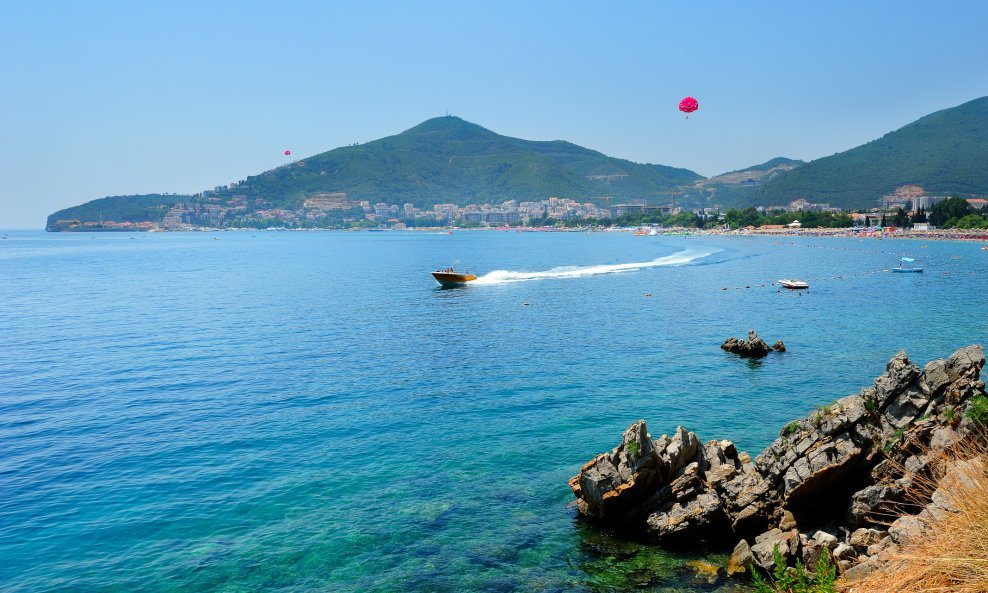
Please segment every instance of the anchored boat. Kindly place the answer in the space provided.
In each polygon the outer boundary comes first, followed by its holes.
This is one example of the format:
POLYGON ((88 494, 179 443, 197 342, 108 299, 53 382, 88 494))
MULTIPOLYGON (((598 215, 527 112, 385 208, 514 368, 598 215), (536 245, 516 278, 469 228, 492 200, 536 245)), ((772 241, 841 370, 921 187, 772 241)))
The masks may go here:
POLYGON ((466 283, 477 279, 477 276, 469 273, 456 272, 453 268, 447 268, 443 270, 435 271, 431 273, 438 283, 444 287, 452 287, 461 286, 466 283))
POLYGON ((782 279, 778 281, 784 288, 791 289, 808 289, 810 285, 806 281, 791 279, 782 279))
POLYGON ((892 272, 903 273, 923 273, 923 266, 915 266, 915 258, 902 257, 898 266, 891 269, 892 272))

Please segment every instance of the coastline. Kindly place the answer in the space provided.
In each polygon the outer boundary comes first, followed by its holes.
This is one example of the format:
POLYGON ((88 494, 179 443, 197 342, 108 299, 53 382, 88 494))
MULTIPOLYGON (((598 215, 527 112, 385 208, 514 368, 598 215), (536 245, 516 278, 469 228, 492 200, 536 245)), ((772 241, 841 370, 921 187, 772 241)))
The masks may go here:
POLYGON ((516 227, 482 227, 472 228, 450 227, 430 227, 395 229, 329 228, 295 228, 273 227, 260 229, 250 228, 217 228, 207 227, 172 230, 157 228, 90 228, 75 230, 45 231, 67 233, 141 232, 162 233, 257 232, 420 232, 449 234, 463 232, 553 232, 578 233, 631 233, 646 236, 654 229, 656 236, 685 235, 727 237, 745 236, 840 238, 865 239, 900 239, 942 241, 988 242, 988 229, 948 229, 917 231, 903 229, 881 230, 858 228, 767 229, 751 228, 730 230, 724 229, 701 229, 685 227, 562 227, 548 226, 542 227, 520 226, 516 227))

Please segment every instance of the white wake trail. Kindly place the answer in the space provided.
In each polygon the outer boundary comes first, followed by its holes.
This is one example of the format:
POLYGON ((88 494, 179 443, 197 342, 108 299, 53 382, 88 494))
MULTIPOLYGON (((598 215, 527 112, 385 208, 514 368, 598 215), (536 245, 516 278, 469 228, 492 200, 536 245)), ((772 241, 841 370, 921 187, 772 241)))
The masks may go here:
POLYGON ((496 270, 482 276, 469 284, 474 285, 488 285, 548 279, 562 279, 636 271, 645 268, 679 265, 685 264, 708 256, 720 250, 705 251, 685 250, 647 262, 641 262, 587 266, 571 266, 559 267, 544 271, 528 272, 505 270, 496 270))

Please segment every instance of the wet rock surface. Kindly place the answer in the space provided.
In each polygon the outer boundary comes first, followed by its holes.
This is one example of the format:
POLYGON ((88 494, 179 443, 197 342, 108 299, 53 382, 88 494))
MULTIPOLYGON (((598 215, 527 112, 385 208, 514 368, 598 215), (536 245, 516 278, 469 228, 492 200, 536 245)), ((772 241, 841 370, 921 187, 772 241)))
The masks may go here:
MULTIPOLYGON (((696 435, 679 426, 672 436, 650 437, 643 419, 630 425, 617 448, 588 462, 570 482, 581 514, 633 537, 643 538, 671 548, 715 548, 733 551, 726 567, 730 575, 773 568, 776 548, 788 565, 800 562, 812 569, 824 553, 850 574, 865 574, 881 566, 883 555, 923 529, 923 517, 951 511, 944 498, 935 494, 917 516, 902 516, 902 504, 916 476, 928 471, 929 462, 923 452, 942 451, 963 439, 974 426, 963 415, 972 398, 986 393, 979 374, 985 362, 983 347, 974 344, 919 368, 902 351, 895 355, 872 385, 786 425, 777 439, 753 460, 725 439, 702 443, 696 435)), ((945 479, 962 479, 958 472, 946 474, 945 479)))
MULTIPOLYGON (((728 338, 721 346, 722 349, 737 354, 742 357, 751 358, 763 358, 772 350, 763 339, 757 336, 755 330, 749 330, 747 339, 728 338)), ((781 351, 786 350, 779 340, 775 346, 781 346, 781 351)))

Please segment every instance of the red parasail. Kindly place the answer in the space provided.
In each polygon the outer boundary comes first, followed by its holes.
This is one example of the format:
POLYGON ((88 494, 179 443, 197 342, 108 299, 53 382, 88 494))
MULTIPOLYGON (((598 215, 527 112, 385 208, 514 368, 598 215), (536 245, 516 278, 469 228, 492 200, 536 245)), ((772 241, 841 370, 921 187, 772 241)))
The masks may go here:
POLYGON ((679 110, 687 114, 687 118, 690 113, 694 112, 699 108, 698 102, 696 99, 690 96, 687 96, 680 101, 679 106, 679 110))
POLYGON ((290 150, 286 150, 284 154, 287 156, 289 156, 291 155, 291 151, 290 150))

